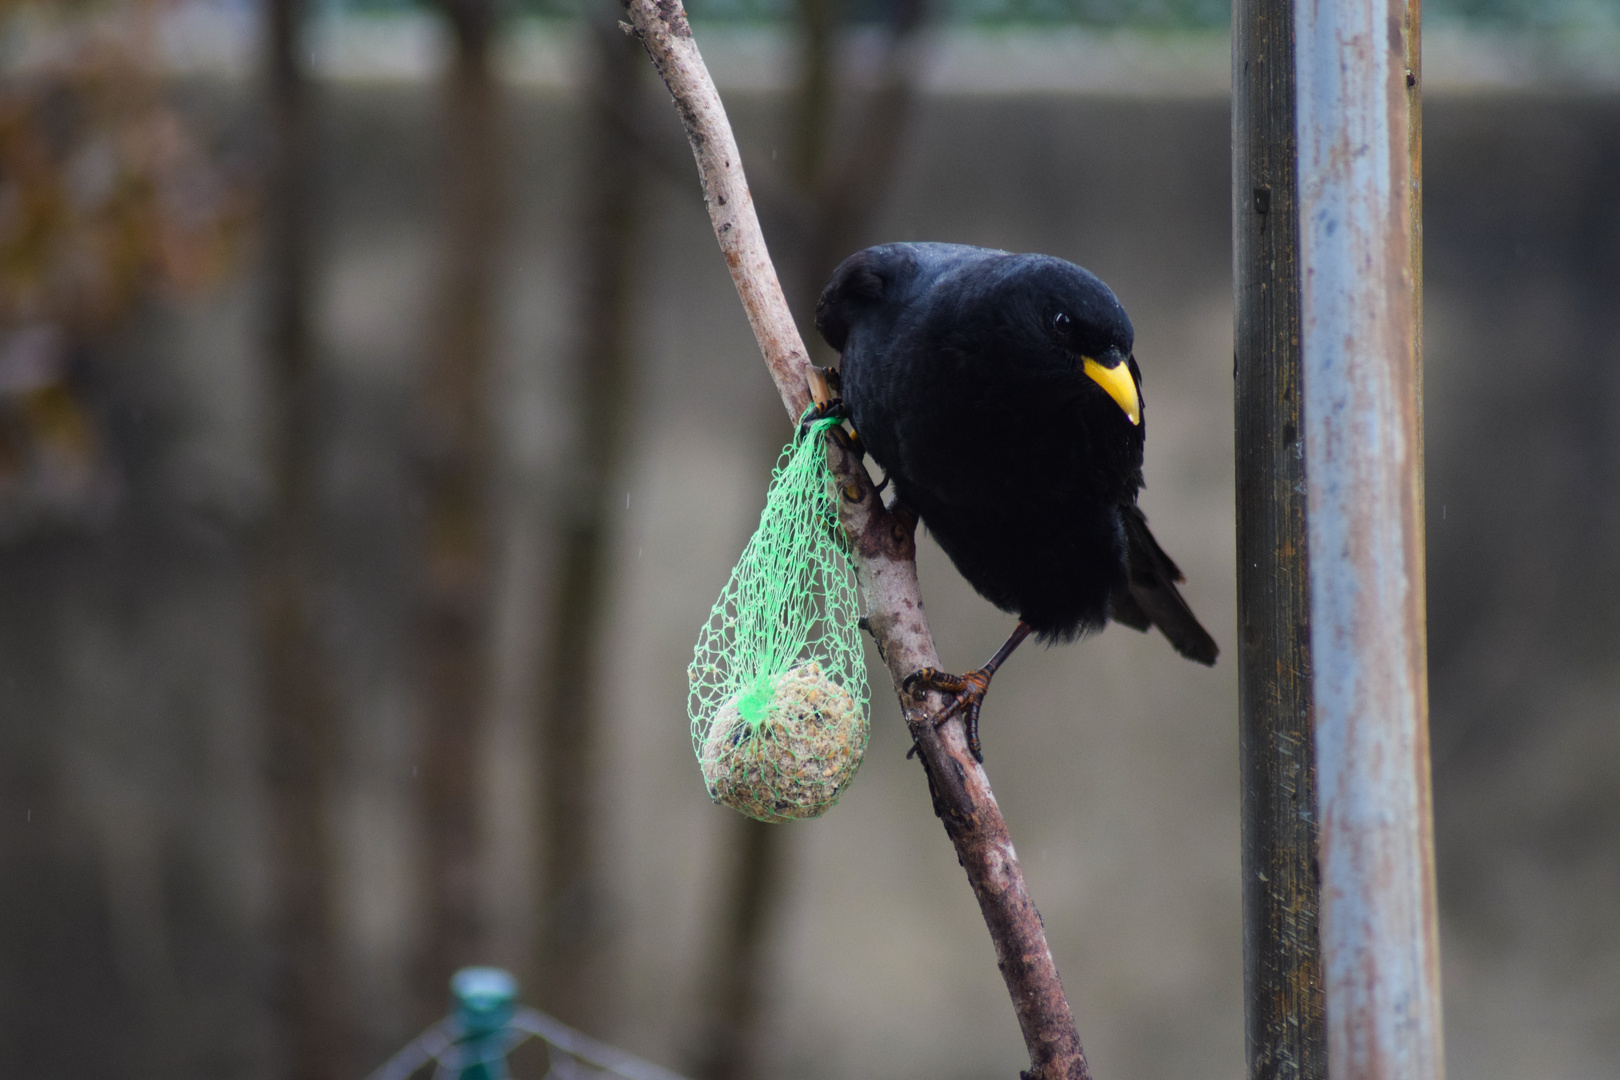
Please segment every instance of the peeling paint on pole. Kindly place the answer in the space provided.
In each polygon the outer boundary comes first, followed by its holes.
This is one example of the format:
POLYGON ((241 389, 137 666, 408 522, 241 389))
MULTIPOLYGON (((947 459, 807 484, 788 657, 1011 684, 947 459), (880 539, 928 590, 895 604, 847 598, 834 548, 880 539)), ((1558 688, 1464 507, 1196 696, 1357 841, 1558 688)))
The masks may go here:
POLYGON ((1421 468, 1413 323, 1404 5, 1384 0, 1295 0, 1306 467, 1322 893, 1322 933, 1330 1075, 1336 1080, 1437 1080, 1443 1075, 1430 805, 1423 580, 1418 505, 1421 468))

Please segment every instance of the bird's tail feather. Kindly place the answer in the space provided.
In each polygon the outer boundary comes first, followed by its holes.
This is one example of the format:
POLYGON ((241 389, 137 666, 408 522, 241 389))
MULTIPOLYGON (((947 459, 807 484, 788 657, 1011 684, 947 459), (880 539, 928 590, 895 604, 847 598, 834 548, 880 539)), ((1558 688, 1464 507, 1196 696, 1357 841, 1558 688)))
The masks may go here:
POLYGON ((1132 505, 1122 508, 1128 549, 1129 573, 1128 587, 1112 597, 1111 617, 1116 621, 1144 632, 1151 626, 1157 626, 1179 654, 1203 664, 1213 665, 1220 649, 1201 625, 1175 586, 1185 579, 1175 564, 1156 542, 1140 509, 1132 505))

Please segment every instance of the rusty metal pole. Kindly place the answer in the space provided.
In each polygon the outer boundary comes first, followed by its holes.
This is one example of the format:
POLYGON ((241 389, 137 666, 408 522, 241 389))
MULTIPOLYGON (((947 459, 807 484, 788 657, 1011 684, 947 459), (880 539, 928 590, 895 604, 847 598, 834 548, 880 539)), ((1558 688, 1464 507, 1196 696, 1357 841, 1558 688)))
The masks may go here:
POLYGON ((1406 8, 1402 0, 1295 0, 1301 311, 1311 628, 1322 893, 1321 929, 1330 1075, 1336 1080, 1438 1080, 1443 1074, 1428 749, 1417 346, 1415 330, 1406 8))

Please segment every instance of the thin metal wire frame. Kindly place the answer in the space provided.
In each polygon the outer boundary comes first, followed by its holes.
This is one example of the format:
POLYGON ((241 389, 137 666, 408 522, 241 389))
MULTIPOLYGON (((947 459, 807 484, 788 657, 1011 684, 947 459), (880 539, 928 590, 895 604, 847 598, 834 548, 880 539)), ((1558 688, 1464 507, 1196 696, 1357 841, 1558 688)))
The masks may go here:
MULTIPOLYGON (((494 1044, 501 1059, 530 1037, 539 1037, 553 1053, 549 1076, 564 1080, 586 1077, 616 1077, 622 1080, 686 1080, 680 1075, 587 1036, 538 1011, 526 1008, 519 1009, 507 1026, 505 1038, 494 1044)), ((454 1017, 448 1017, 430 1027, 369 1076, 368 1080, 406 1080, 431 1062, 436 1065, 435 1078, 453 1078, 479 1062, 468 1059, 465 1045, 460 1041, 461 1029, 454 1017)))

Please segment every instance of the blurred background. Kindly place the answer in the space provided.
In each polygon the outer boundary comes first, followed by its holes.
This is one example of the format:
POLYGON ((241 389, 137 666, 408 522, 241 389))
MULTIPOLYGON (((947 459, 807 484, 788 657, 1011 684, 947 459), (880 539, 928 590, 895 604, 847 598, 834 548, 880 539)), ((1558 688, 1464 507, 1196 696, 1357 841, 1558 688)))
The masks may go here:
MULTIPOLYGON (((988 941, 887 691, 878 690, 866 766, 838 808, 819 821, 764 827, 708 802, 687 739, 684 674, 696 633, 757 516, 771 465, 789 431, 715 247, 676 114, 606 0, 6 0, 0 7, 0 1072, 55 1078, 362 1078, 446 1009, 449 973, 476 961, 518 972, 528 1004, 699 1080, 1009 1076, 1026 1058, 988 941)), ((984 716, 985 754, 1099 1077, 1240 1077, 1243 1073, 1233 609, 1228 7, 1222 0, 692 0, 698 37, 726 97, 775 255, 805 330, 818 288, 840 257, 871 242, 922 238, 1052 252, 1108 280, 1134 317, 1151 421, 1144 506, 1227 657, 1211 672, 1122 627, 1070 648, 1021 652, 997 681, 984 716)), ((1610 1078, 1620 1056, 1620 0, 1431 0, 1425 21, 1427 466, 1433 744, 1448 1057, 1453 1078, 1610 1078)), ((944 662, 959 671, 986 658, 1010 627, 923 541, 921 577, 944 662)))

